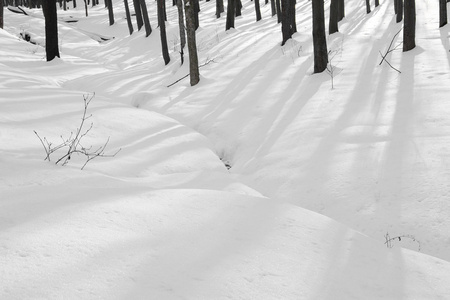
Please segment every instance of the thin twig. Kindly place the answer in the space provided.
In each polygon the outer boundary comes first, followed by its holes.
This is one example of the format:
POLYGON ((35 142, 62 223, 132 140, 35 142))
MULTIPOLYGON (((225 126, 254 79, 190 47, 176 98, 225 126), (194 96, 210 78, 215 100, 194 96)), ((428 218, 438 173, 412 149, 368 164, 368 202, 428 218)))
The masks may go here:
MULTIPOLYGON (((174 85, 182 80, 186 78, 191 74, 189 72, 188 74, 184 76, 172 83, 167 86, 168 87, 170 87, 174 85)), ((199 68, 203 67, 211 63, 216 63, 214 59, 210 59, 212 60, 207 60, 204 64, 200 65, 199 68)))

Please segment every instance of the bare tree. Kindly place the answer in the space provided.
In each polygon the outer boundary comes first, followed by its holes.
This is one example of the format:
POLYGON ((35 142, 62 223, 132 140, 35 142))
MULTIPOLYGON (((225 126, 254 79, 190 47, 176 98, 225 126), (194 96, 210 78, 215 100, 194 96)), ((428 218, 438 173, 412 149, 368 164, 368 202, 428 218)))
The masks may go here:
POLYGON ((235 0, 235 16, 241 16, 242 14, 242 8, 243 6, 241 0, 235 0))
POLYGON ((186 38, 184 22, 183 9, 182 0, 175 0, 177 1, 176 6, 177 4, 178 16, 179 23, 180 43, 180 50, 181 60, 181 64, 183 64, 184 60, 184 49, 186 42, 186 38))
POLYGON ((152 33, 152 29, 150 23, 148 15, 148 13, 146 5, 145 0, 140 0, 140 6, 144 23, 145 24, 146 36, 147 37, 152 33))
POLYGON ((227 9, 226 26, 226 30, 228 30, 235 27, 235 5, 236 0, 228 0, 227 9))
POLYGON ((312 9, 313 31, 313 37, 314 59, 314 73, 318 73, 322 72, 327 69, 328 59, 328 54, 326 42, 325 26, 324 7, 324 0, 312 0, 312 9))
POLYGON ((403 17, 403 0, 397 0, 397 6, 396 4, 397 9, 396 16, 396 22, 398 23, 402 21, 403 17))
MULTIPOLYGON (((140 0, 133 0, 133 4, 134 6, 136 19, 137 23, 138 31, 141 29, 144 23, 142 14, 140 0)), ((92 0, 94 1, 96 0, 92 0)))
POLYGON ((260 4, 259 0, 253 0, 255 5, 256 21, 262 20, 261 19, 261 15, 260 4))
POLYGON ((195 86, 200 80, 198 60, 196 42, 195 32, 194 13, 194 5, 190 1, 192 0, 184 0, 184 6, 186 18, 186 24, 187 38, 189 54, 190 78, 190 85, 195 86))
POLYGON ((272 17, 276 15, 276 11, 275 0, 270 0, 271 8, 271 15, 272 17))
POLYGON ((339 0, 331 0, 330 5, 330 14, 329 29, 329 33, 330 35, 339 31, 338 28, 339 7, 339 0))
POLYGON ((339 11, 338 17, 338 21, 341 21, 345 16, 345 4, 344 0, 338 0, 338 13, 339 11))
POLYGON ((124 3, 126 14, 127 23, 130 35, 132 35, 132 34, 134 30, 131 19, 131 16, 128 3, 128 0, 124 0, 124 3))
POLYGON ((281 5, 281 1, 279 0, 275 0, 277 15, 277 23, 281 23, 282 21, 281 5))
POLYGON ((224 5, 223 0, 216 0, 216 17, 219 18, 220 18, 222 12, 224 12, 224 5))
POLYGON ((366 0, 365 3, 366 1, 366 12, 368 15, 371 11, 370 4, 370 0, 366 0))
POLYGON ((191 0, 192 4, 193 2, 194 14, 194 21, 195 29, 196 31, 199 27, 199 17, 200 7, 199 0, 191 0))
POLYGON ((415 43, 415 33, 416 19, 415 4, 415 0, 405 0, 404 14, 404 18, 403 41, 403 51, 405 52, 415 48, 416 44, 415 43))
POLYGON ((446 25, 447 23, 447 18, 448 20, 447 13, 447 0, 439 0, 440 7, 439 20, 439 27, 442 27, 446 25))
POLYGON ((58 44, 58 32, 57 17, 56 0, 47 0, 42 2, 43 13, 45 18, 45 26, 46 48, 46 57, 47 61, 51 61, 56 57, 60 57, 59 49, 58 44))
POLYGON ((114 23, 114 19, 113 6, 112 0, 105 0, 105 4, 107 4, 108 10, 109 20, 109 24, 111 27, 114 23))
POLYGON ((162 50, 163 58, 166 66, 170 61, 170 58, 168 50, 167 40, 165 23, 164 18, 164 8, 163 4, 164 0, 157 0, 158 14, 158 21, 160 24, 160 34, 162 50))
POLYGON ((290 8, 289 1, 291 0, 281 0, 281 13, 282 33, 282 41, 281 45, 283 46, 286 42, 286 41, 292 37, 291 27, 289 14, 290 8))
POLYGON ((0 0, 0 28, 4 29, 3 28, 4 22, 3 20, 4 12, 3 13, 4 9, 4 5, 3 0, 0 0))

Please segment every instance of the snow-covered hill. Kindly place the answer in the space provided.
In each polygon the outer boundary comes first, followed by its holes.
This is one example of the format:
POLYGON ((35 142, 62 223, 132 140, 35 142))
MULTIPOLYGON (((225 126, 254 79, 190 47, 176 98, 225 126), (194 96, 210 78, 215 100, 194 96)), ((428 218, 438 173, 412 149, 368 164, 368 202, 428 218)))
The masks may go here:
POLYGON ((172 62, 164 67, 156 21, 156 2, 148 2, 154 32, 147 39, 142 31, 129 37, 121 1, 115 2, 116 24, 109 28, 104 7, 93 8, 86 19, 82 10, 59 11, 60 18, 77 17, 78 23, 59 22, 61 59, 46 63, 43 47, 20 40, 17 35, 25 31, 42 44, 44 28, 41 11, 29 10, 29 17, 5 11, 5 29, 0 32, 0 299, 450 299, 450 255, 450 142, 449 125, 450 63, 449 26, 438 29, 437 4, 417 2, 417 48, 409 53, 393 52, 388 61, 403 73, 398 73, 385 64, 379 66, 381 55, 402 26, 394 20, 392 3, 385 1, 368 16, 361 1, 349 1, 339 32, 328 38, 329 50, 333 50, 334 90, 328 73, 313 75, 310 1, 297 2, 298 33, 284 47, 280 47, 281 32, 267 5, 262 7, 263 20, 255 24, 252 2, 244 3, 243 17, 236 19, 236 29, 224 32, 224 18, 214 19, 215 2, 201 2, 200 27, 197 36, 202 79, 199 85, 191 88, 187 79, 166 87, 188 73, 187 64, 179 67, 177 9, 168 5, 168 33, 172 62), (83 96, 96 94, 88 109, 94 127, 84 139, 85 146, 100 147, 110 137, 106 153, 120 152, 113 158, 95 158, 82 171, 83 159, 75 156, 64 168, 44 161, 45 153, 34 132, 56 143, 76 129, 83 112, 83 96), (392 242, 393 249, 384 246, 385 235, 406 237, 392 242), (115 38, 107 43, 97 43, 92 34, 115 38))

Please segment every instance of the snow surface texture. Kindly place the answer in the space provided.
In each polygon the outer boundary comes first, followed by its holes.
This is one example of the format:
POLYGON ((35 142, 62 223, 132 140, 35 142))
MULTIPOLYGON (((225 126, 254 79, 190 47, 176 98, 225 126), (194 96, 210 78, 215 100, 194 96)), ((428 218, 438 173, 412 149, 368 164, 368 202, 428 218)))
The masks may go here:
MULTIPOLYGON (((262 7, 263 20, 255 24, 252 2, 244 3, 243 17, 236 19, 236 28, 224 33, 224 18, 214 19, 214 2, 202 2, 200 28, 197 34, 200 62, 214 61, 201 68, 202 79, 198 86, 190 87, 187 79, 169 88, 165 87, 188 73, 187 63, 180 68, 176 8, 168 6, 168 34, 172 62, 165 68, 161 55, 158 28, 147 39, 141 31, 129 36, 121 0, 115 3, 116 24, 109 28, 105 9, 100 6, 91 10, 87 19, 82 10, 58 11, 62 21, 72 17, 80 19, 78 23, 59 22, 61 58, 47 64, 43 48, 17 38, 25 31, 39 44, 44 44, 44 23, 40 10, 27 10, 29 17, 5 11, 5 29, 0 32, 0 299, 450 299, 450 130, 449 79, 450 75, 449 26, 437 30, 437 3, 417 2, 417 48, 409 53, 393 52, 388 60, 403 72, 399 74, 385 64, 379 67, 380 56, 402 25, 395 23, 392 4, 385 1, 368 16, 362 1, 348 1, 345 18, 340 24, 340 32, 328 38, 328 47, 336 53, 332 62, 337 69, 332 90, 329 74, 312 75, 310 1, 297 2, 298 35, 280 48, 281 32, 267 5, 262 7), (86 145, 100 146, 110 137, 106 153, 122 149, 116 157, 92 160, 82 172, 83 158, 75 156, 65 168, 43 161, 45 154, 33 130, 55 143, 78 127, 83 110, 83 95, 96 93, 89 110, 94 127, 85 139, 86 145), (406 234, 416 238, 392 241, 393 249, 383 244, 386 232, 392 237, 406 234), (97 43, 101 36, 115 38, 107 43, 97 43), (228 171, 223 162, 233 166, 228 171)), ((151 23, 156 27, 156 2, 148 1, 151 23)))

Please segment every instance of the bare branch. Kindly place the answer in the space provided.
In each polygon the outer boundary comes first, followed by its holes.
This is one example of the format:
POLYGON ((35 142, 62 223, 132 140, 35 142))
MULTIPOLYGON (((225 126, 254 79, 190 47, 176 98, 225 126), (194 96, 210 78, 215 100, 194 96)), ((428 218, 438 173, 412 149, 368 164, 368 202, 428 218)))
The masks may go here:
POLYGON ((50 161, 50 155, 60 149, 64 148, 68 148, 64 155, 63 155, 56 160, 55 164, 65 165, 70 161, 73 154, 80 154, 85 156, 86 160, 81 169, 85 167, 87 163, 97 157, 114 157, 121 149, 117 150, 114 154, 105 154, 105 151, 110 139, 109 136, 105 143, 94 151, 92 151, 93 146, 88 147, 84 147, 82 143, 83 138, 86 137, 93 128, 93 123, 91 122, 90 126, 86 129, 84 129, 85 121, 93 115, 87 115, 87 109, 95 94, 91 95, 83 95, 84 107, 83 113, 80 124, 77 128, 75 132, 71 132, 69 138, 65 139, 61 134, 61 144, 55 146, 45 138, 41 138, 35 130, 34 132, 39 139, 46 153, 46 160, 50 161))
MULTIPOLYGON (((170 87, 174 85, 182 80, 186 78, 191 74, 189 72, 188 74, 184 76, 172 83, 167 86, 168 87, 170 87)), ((215 63, 217 62, 213 59, 207 59, 207 60, 204 64, 200 65, 199 64, 199 68, 203 67, 211 63, 215 63)))

